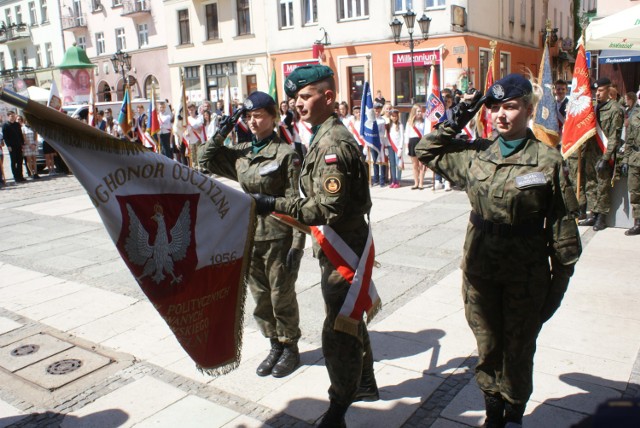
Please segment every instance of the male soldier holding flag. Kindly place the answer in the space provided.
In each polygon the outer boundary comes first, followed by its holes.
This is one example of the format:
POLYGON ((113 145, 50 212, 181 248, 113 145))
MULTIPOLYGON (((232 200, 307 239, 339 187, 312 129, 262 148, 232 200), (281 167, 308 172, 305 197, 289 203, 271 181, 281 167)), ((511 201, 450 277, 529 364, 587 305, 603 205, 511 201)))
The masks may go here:
MULTIPOLYGON (((301 196, 296 198, 276 197, 261 194, 255 195, 257 214, 265 214, 274 211, 286 214, 309 226, 326 225, 343 241, 347 250, 362 259, 371 241, 370 230, 366 219, 372 205, 368 186, 367 169, 356 141, 334 113, 335 91, 334 73, 329 67, 321 65, 297 67, 288 77, 285 83, 285 91, 288 96, 296 99, 296 106, 303 120, 312 125, 312 134, 309 150, 302 167, 300 179, 301 196)), ((321 287, 326 309, 326 315, 322 336, 322 347, 331 383, 329 390, 330 406, 319 427, 346 427, 344 417, 351 403, 355 401, 376 401, 379 397, 373 370, 373 358, 367 329, 361 311, 356 318, 341 324, 342 307, 348 300, 352 284, 335 267, 332 250, 344 252, 341 248, 326 248, 314 232, 315 239, 313 247, 314 254, 319 260, 321 271, 321 287)))

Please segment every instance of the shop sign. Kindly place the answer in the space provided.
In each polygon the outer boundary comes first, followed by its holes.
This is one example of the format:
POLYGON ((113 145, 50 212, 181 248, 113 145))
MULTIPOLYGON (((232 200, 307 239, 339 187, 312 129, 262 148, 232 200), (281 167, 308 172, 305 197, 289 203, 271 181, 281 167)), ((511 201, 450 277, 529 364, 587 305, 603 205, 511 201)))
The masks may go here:
MULTIPOLYGON (((440 50, 434 50, 432 51, 426 51, 414 52, 413 57, 414 66, 418 67, 435 65, 439 65, 441 61, 440 56, 440 50)), ((394 68, 411 67, 411 54, 407 51, 402 53, 394 53, 392 59, 394 68)))
POLYGON ((289 76, 293 71, 295 69, 298 67, 308 65, 318 64, 320 60, 316 59, 312 59, 310 60, 293 62, 287 63, 283 63, 283 73, 285 78, 289 76))

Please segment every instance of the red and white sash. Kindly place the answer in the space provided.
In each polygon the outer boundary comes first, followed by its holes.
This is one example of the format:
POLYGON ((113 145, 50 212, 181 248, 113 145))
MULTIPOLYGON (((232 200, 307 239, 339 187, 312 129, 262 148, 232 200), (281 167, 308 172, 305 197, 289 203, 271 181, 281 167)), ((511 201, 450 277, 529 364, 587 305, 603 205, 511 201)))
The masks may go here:
POLYGON ((413 129, 417 135, 419 139, 420 138, 421 139, 423 135, 422 134, 416 127, 415 125, 412 125, 413 129))
POLYGON ((390 143, 391 147, 396 154, 398 153, 398 149, 397 146, 393 140, 393 138, 390 131, 389 133, 388 131, 388 139, 390 143))
POLYGON ((329 260, 344 279, 351 284, 347 295, 334 324, 335 330, 354 335, 358 335, 358 325, 363 319, 363 314, 367 314, 365 322, 369 322, 381 308, 381 301, 371 277, 375 258, 375 252, 371 229, 369 225, 368 235, 363 254, 359 257, 329 225, 310 226, 312 234, 329 260))
POLYGON ((286 125, 282 121, 279 125, 280 132, 281 134, 287 142, 289 144, 293 144, 294 142, 293 136, 286 125))
POLYGON ((357 129, 356 129, 353 121, 350 121, 348 127, 348 128, 358 142, 363 148, 366 147, 366 143, 362 137, 357 129))

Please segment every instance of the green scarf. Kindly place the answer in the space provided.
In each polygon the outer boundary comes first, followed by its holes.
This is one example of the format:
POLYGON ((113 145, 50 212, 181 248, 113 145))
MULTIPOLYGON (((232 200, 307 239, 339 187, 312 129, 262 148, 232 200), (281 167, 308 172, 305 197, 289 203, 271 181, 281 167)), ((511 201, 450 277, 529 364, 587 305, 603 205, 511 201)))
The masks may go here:
POLYGON ((522 149, 527 141, 526 136, 525 138, 507 141, 501 136, 498 139, 500 151, 503 157, 506 158, 512 155, 522 149))
POLYGON ((257 154, 259 152, 269 144, 273 139, 275 135, 275 132, 269 136, 258 142, 255 136, 252 137, 252 152, 253 154, 257 154))

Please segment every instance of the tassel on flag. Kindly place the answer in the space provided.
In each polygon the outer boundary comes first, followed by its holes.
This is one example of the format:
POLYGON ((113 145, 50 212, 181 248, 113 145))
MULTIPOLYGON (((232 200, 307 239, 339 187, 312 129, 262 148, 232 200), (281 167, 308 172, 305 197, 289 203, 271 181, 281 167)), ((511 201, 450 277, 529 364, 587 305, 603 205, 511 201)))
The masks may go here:
POLYGON ((370 149, 374 151, 378 154, 378 158, 377 162, 381 163, 385 162, 385 154, 381 144, 380 135, 374 111, 373 110, 373 100, 370 87, 369 82, 364 82, 361 109, 361 119, 360 134, 364 139, 370 149))
POLYGON ((596 118, 592 103, 589 75, 589 70, 587 67, 584 45, 580 44, 578 49, 572 82, 572 89, 567 106, 565 123, 563 129, 562 144, 561 151, 564 158, 566 159, 579 149, 587 140, 596 134, 596 118))
POLYGON ((557 115, 556 102, 552 91, 553 83, 549 58, 549 54, 548 43, 545 43, 539 79, 540 85, 543 90, 543 95, 535 110, 533 121, 533 131, 537 138, 549 147, 556 148, 560 139, 560 130, 557 115))
POLYGON ((124 95, 122 105, 119 114, 118 118, 118 122, 123 134, 127 134, 132 130, 131 122, 132 124, 133 115, 130 100, 129 90, 129 86, 125 85, 124 91, 124 95))
POLYGON ((55 80, 53 80, 52 83, 50 90, 49 97, 47 104, 47 106, 59 111, 62 107, 62 100, 59 93, 55 80))

